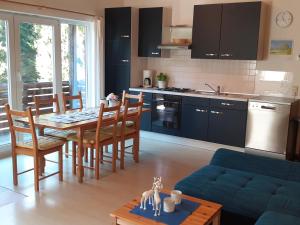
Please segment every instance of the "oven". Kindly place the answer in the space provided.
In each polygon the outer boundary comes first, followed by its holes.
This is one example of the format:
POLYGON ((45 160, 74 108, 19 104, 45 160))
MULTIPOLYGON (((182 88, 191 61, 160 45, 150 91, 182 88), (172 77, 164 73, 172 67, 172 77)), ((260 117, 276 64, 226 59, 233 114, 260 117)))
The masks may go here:
POLYGON ((152 131, 155 132, 167 134, 172 135, 180 135, 180 128, 181 108, 181 100, 182 102, 181 96, 172 95, 158 94, 153 94, 152 107, 152 131))

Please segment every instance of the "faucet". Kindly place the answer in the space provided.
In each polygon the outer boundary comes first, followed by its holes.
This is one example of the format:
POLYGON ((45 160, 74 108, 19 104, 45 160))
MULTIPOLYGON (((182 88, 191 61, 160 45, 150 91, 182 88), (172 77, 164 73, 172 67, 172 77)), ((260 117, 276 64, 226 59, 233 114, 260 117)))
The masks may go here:
POLYGON ((221 86, 218 85, 217 88, 218 89, 216 89, 209 84, 207 83, 204 84, 209 87, 209 88, 215 92, 215 94, 219 95, 220 93, 221 86))

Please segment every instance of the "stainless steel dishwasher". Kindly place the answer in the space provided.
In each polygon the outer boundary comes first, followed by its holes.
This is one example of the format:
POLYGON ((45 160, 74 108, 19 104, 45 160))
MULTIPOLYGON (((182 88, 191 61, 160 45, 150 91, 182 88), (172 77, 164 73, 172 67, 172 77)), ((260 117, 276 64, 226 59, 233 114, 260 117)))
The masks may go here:
POLYGON ((264 101, 264 99, 252 99, 254 100, 249 100, 248 111, 247 127, 246 138, 246 148, 271 152, 281 154, 286 154, 287 140, 288 137, 289 121, 292 100, 288 99, 289 100, 284 102, 276 101, 264 101))

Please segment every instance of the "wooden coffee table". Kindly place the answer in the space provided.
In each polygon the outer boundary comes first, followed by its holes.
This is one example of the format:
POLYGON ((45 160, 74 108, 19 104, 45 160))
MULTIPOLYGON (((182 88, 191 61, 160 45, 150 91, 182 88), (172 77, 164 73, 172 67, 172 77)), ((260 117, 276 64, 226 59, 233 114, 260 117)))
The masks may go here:
MULTIPOLYGON (((200 206, 189 216, 183 221, 182 225, 210 225, 208 224, 216 225, 220 225, 220 218, 222 206, 219 204, 200 199, 184 195, 183 194, 182 198, 195 202, 200 203, 200 206)), ((130 212, 133 208, 140 204, 140 197, 138 197, 110 214, 113 219, 113 223, 119 225, 159 225, 164 223, 157 222, 141 216, 136 215, 130 212)), ((171 191, 163 191, 163 193, 169 194, 171 191)))

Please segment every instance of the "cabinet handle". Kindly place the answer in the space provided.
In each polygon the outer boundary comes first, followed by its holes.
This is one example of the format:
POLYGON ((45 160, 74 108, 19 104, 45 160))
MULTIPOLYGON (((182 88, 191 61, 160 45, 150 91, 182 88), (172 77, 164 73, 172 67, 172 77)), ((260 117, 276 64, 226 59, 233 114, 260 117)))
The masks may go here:
POLYGON ((124 59, 120 61, 123 62, 125 63, 130 61, 125 59, 124 59))
POLYGON ((208 111, 206 110, 198 109, 194 110, 197 112, 206 113, 208 111))
POLYGON ((204 55, 209 56, 217 56, 217 54, 213 53, 207 53, 204 55))
POLYGON ((234 55, 226 53, 225 54, 221 54, 221 57, 232 57, 234 55))
POLYGON ((224 113, 216 111, 211 111, 211 115, 212 114, 222 115, 224 113))
POLYGON ((226 106, 233 106, 235 104, 233 104, 222 102, 221 105, 226 106))
POLYGON ((159 55, 159 52, 153 52, 150 54, 155 55, 159 55))
POLYGON ((130 35, 121 35, 121 38, 130 38, 130 35))

